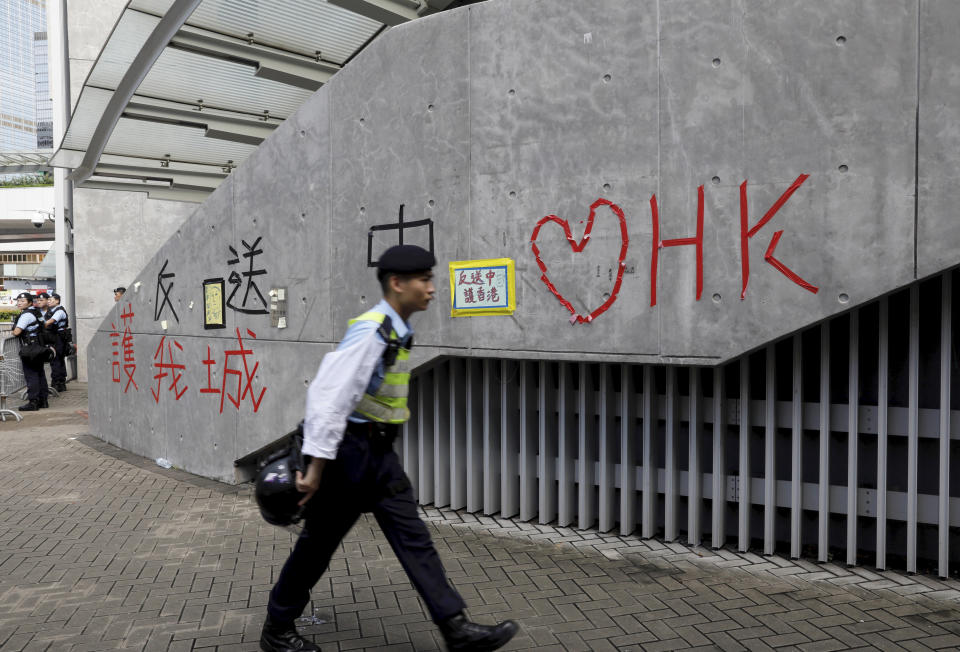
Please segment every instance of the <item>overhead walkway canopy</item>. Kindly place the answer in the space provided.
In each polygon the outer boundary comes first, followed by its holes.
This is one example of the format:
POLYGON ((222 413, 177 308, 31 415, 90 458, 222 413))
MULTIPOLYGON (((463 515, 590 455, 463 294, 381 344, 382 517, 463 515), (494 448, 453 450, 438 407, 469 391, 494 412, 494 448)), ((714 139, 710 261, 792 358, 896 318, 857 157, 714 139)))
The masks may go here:
POLYGON ((82 188, 147 191, 152 198, 200 202, 276 128, 309 97, 385 29, 421 16, 468 2, 446 0, 131 0, 124 10, 83 87, 65 137, 51 164, 72 169, 71 179, 82 188))
POLYGON ((34 173, 50 170, 51 166, 49 162, 53 152, 50 150, 41 150, 37 151, 17 152, 0 152, 0 175, 34 173))

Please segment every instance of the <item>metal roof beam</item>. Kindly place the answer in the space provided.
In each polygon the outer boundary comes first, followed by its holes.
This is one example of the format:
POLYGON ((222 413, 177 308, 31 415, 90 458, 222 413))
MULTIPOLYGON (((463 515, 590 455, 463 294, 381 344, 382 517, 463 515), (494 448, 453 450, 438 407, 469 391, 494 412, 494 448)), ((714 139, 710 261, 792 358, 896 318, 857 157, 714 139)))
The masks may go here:
POLYGON ((159 179, 167 181, 175 186, 190 186, 200 188, 207 188, 212 191, 227 177, 227 173, 220 172, 220 174, 195 172, 178 169, 172 164, 162 167, 127 166, 125 165, 105 164, 101 161, 93 175, 135 179, 159 179))
POLYGON ((96 189, 141 192, 148 192, 148 198, 201 203, 210 195, 210 189, 159 185, 149 185, 141 183, 128 183, 93 180, 82 183, 79 187, 96 189))
POLYGON ((327 0, 331 4, 336 5, 353 12, 389 26, 395 26, 418 18, 429 9, 424 1, 416 0, 327 0))
POLYGON ((248 64, 256 68, 255 76, 312 91, 319 89, 326 82, 340 69, 338 65, 284 52, 265 46, 252 44, 238 39, 191 27, 183 27, 172 39, 169 45, 202 55, 248 64))
POLYGON ((203 128, 207 137, 249 144, 258 145, 273 132, 280 121, 270 121, 259 119, 230 117, 209 111, 199 111, 195 109, 177 108, 136 99, 128 104, 122 116, 128 118, 191 126, 203 128))

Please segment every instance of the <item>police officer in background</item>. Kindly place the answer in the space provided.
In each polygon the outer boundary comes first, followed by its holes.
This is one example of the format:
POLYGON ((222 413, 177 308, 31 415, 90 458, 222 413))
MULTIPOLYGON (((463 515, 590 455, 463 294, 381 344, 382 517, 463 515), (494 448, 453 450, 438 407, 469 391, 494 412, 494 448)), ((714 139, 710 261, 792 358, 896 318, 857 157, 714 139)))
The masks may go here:
POLYGON ((297 489, 303 493, 305 526, 270 595, 266 620, 259 645, 264 652, 309 651, 320 648, 298 635, 294 623, 310 600, 310 591, 327 567, 334 552, 362 512, 372 512, 384 534, 445 639, 449 650, 494 650, 505 644, 519 630, 516 623, 508 620, 492 627, 469 622, 463 612, 465 602, 449 582, 425 524, 420 520, 411 485, 393 449, 393 441, 410 414, 406 406, 413 330, 407 321, 414 312, 425 310, 434 296, 432 267, 437 263, 432 253, 411 244, 390 247, 379 259, 377 275, 383 291, 383 299, 369 311, 352 320, 336 351, 326 355, 307 393, 303 451, 310 461, 305 474, 297 471, 297 489))
POLYGON ((59 392, 66 391, 66 375, 65 357, 69 342, 68 336, 69 320, 66 310, 60 303, 60 295, 52 292, 47 300, 47 310, 44 316, 44 327, 55 334, 54 344, 56 355, 50 362, 52 387, 59 392))
MULTIPOLYGON (((20 338, 22 352, 25 346, 41 343, 42 314, 31 305, 35 297, 26 292, 18 294, 16 301, 17 308, 21 311, 16 320, 13 335, 20 338)), ((20 356, 28 389, 28 402, 18 407, 20 411, 35 411, 41 408, 48 408, 48 389, 44 367, 42 360, 30 359, 20 356)))

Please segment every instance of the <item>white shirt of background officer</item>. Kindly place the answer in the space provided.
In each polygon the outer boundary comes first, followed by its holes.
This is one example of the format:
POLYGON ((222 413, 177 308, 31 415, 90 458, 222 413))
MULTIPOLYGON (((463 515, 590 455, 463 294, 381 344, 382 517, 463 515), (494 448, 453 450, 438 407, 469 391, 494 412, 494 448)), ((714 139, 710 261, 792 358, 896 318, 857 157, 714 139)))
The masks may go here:
POLYGON ((11 333, 15 336, 19 336, 34 322, 23 318, 28 315, 33 316, 33 320, 39 323, 35 316, 30 313, 24 313, 33 303, 23 295, 17 298, 16 305, 18 309, 22 311, 20 316, 16 319, 16 326, 11 333), (21 324, 21 320, 23 320, 22 326, 21 324))

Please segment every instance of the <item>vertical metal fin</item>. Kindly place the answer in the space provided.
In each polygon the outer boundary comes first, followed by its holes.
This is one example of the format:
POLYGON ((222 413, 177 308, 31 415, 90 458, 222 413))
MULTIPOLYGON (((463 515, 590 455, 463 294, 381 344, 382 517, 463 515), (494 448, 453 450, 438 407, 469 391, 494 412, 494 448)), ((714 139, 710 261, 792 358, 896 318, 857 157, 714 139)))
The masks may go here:
POLYGON ((749 355, 745 355, 740 359, 739 390, 739 465, 738 538, 738 551, 745 552, 749 550, 750 542, 751 485, 751 469, 750 448, 751 430, 750 407, 750 372, 749 355))
POLYGON ((950 522, 949 513, 950 491, 951 390, 952 330, 952 271, 942 275, 940 363, 939 438, 939 493, 938 516, 939 559, 938 570, 940 577, 944 578, 949 577, 949 532, 950 522))
POLYGON ((879 304, 878 363, 878 381, 877 406, 878 422, 877 445, 877 466, 876 567, 881 570, 886 568, 887 512, 887 460, 889 372, 889 346, 888 297, 882 297, 879 304))
POLYGON ((621 422, 620 485, 621 506, 620 513, 620 534, 626 536, 634 531, 637 521, 636 458, 636 413, 635 390, 633 378, 633 366, 621 363, 621 396, 620 406, 621 422))
POLYGON ((643 415, 642 419, 643 447, 642 454, 643 464, 642 487, 642 520, 641 529, 643 538, 652 538, 656 530, 655 515, 654 509, 656 504, 657 478, 656 458, 654 454, 654 435, 656 427, 655 400, 655 386, 652 365, 644 365, 643 372, 643 394, 642 401, 643 415))
POLYGON ((725 437, 726 421, 724 375, 724 370, 721 366, 713 370, 713 469, 712 478, 713 482, 712 493, 712 547, 718 549, 724 546, 725 542, 726 477, 725 466, 725 437))
POLYGON ((666 367, 666 394, 665 439, 664 449, 665 455, 665 493, 664 537, 665 541, 674 541, 677 537, 678 523, 678 471, 677 448, 679 411, 678 406, 679 399, 677 390, 676 367, 672 365, 666 367))
POLYGON ((598 480, 599 502, 598 519, 600 531, 607 532, 614 528, 617 518, 615 465, 619 449, 619 432, 616 428, 615 410, 616 406, 612 375, 614 370, 611 364, 603 363, 600 368, 599 407, 599 467, 598 480))
POLYGON ((771 344, 765 350, 765 397, 764 426, 765 430, 764 453, 764 555, 772 555, 775 551, 776 485, 776 356, 775 345, 771 344))
POLYGON ((540 378, 538 399, 539 425, 539 438, 540 436, 538 463, 539 523, 544 524, 552 522, 557 516, 557 485, 558 435, 558 418, 556 394, 554 390, 557 380, 554 373, 555 363, 540 360, 539 365, 540 378))
POLYGON ((821 338, 819 424, 820 431, 819 450, 818 525, 818 561, 826 562, 828 558, 828 530, 830 514, 829 507, 830 481, 829 475, 830 451, 830 321, 822 323, 820 330, 821 338))
POLYGON ((800 333, 793 336, 793 378, 792 401, 791 436, 791 543, 790 554, 792 558, 799 558, 801 551, 802 493, 802 449, 803 417, 802 388, 802 337, 800 333))
POLYGON ((691 367, 689 371, 688 460, 688 531, 687 538, 688 544, 696 546, 700 545, 702 537, 701 529, 702 481, 700 458, 700 434, 703 426, 701 378, 701 370, 697 367, 691 367))
POLYGON ((847 564, 853 566, 857 561, 859 492, 858 468, 859 436, 859 310, 855 310, 850 313, 849 348, 848 395, 848 470, 847 503, 847 564))

